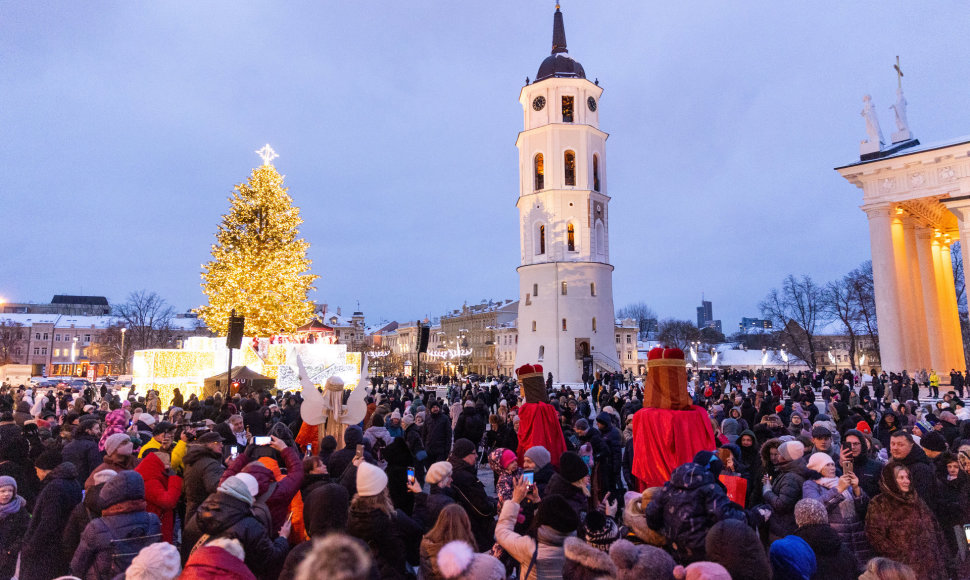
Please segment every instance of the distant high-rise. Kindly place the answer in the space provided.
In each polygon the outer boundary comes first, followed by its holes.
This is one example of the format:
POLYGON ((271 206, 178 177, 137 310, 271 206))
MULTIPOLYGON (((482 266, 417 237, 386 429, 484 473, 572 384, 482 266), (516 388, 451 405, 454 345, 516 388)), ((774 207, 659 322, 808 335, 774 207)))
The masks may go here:
POLYGON ((699 329, 712 328, 721 333, 721 321, 713 319, 712 301, 702 300, 701 306, 697 307, 697 326, 699 329))

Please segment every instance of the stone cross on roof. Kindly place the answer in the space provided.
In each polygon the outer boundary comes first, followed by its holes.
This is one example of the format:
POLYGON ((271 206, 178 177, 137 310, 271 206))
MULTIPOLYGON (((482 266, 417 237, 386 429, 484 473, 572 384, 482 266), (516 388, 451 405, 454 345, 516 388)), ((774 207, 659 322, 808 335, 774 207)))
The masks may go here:
POLYGON ((893 67, 897 74, 898 88, 902 89, 901 88, 901 79, 904 75, 900 67, 900 59, 898 55, 896 57, 896 63, 893 67))

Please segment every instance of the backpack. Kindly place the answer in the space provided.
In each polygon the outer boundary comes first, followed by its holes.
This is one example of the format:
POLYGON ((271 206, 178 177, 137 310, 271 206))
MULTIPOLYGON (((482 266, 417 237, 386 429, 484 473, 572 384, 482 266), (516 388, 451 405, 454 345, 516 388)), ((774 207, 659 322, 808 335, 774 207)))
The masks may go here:
POLYGON ((162 533, 147 534, 149 522, 148 514, 144 513, 144 524, 129 531, 127 537, 119 538, 111 527, 102 519, 98 519, 110 535, 109 550, 111 557, 111 568, 107 578, 113 578, 119 575, 123 575, 139 552, 144 548, 152 544, 162 541, 162 533))

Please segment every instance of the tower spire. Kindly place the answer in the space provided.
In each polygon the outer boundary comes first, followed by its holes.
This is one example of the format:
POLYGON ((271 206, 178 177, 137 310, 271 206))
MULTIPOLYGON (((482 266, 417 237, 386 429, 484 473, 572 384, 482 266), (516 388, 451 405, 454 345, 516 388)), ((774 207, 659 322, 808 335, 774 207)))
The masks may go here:
POLYGON ((554 17, 554 23, 552 47, 552 54, 564 53, 568 53, 562 13, 561 13, 559 4, 557 1, 554 17))

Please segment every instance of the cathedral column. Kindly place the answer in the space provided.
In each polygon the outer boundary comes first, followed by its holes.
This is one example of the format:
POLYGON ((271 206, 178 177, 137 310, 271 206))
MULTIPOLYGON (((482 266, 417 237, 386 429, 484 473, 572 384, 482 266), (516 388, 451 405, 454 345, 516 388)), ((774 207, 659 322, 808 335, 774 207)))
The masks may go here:
POLYGON ((862 207, 869 219, 869 223, 873 268, 874 286, 879 334, 880 359, 882 368, 888 371, 900 372, 905 369, 905 357, 902 336, 903 331, 900 317, 899 286, 897 279, 896 256, 894 249, 892 226, 894 209, 890 203, 862 207))
MULTIPOLYGON (((964 279, 966 280, 967 268, 970 263, 970 180, 963 178, 960 182, 960 192, 954 197, 942 200, 944 204, 958 219, 958 233, 961 246, 964 279)), ((963 349, 962 330, 958 319, 957 324, 960 340, 960 352, 953 368, 963 371, 967 369, 967 364, 963 349)))
POLYGON ((928 228, 920 228, 917 232, 917 244, 918 260, 920 267, 920 281, 922 285, 923 309, 929 353, 930 368, 942 368, 945 364, 946 355, 944 338, 945 334, 942 328, 938 286, 937 287, 937 265, 936 254, 933 250, 933 231, 928 228))
POLYGON ((930 366, 930 351, 927 335, 919 262, 916 239, 916 223, 910 216, 903 219, 903 232, 906 260, 906 274, 900 278, 905 288, 905 297, 902 301, 906 312, 904 331, 904 343, 907 349, 907 358, 910 368, 921 368, 930 366))
POLYGON ((942 318, 945 322, 944 327, 946 334, 946 341, 948 358, 945 369, 935 369, 946 377, 951 368, 957 368, 963 359, 963 343, 960 328, 958 308, 955 292, 955 286, 952 265, 952 258, 949 244, 941 243, 940 250, 944 297, 941 301, 942 318))

